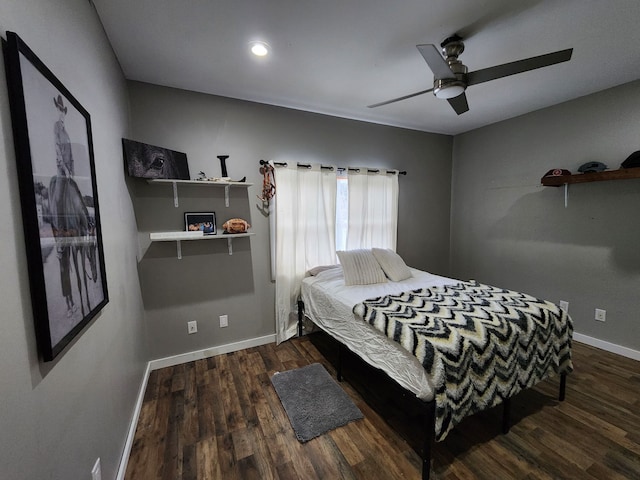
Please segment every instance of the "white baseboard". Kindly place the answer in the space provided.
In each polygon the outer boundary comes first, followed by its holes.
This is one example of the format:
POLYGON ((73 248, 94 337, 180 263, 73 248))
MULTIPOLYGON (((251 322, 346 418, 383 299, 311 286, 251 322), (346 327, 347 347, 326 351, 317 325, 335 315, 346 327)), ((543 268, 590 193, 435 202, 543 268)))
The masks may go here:
POLYGON ((238 342, 186 353, 154 360, 150 361, 150 369, 153 370, 181 364, 214 356, 237 351, 271 343, 275 343, 276 339, 276 334, 245 340, 238 342))
POLYGON ((605 341, 592 337, 574 332, 573 336, 574 340, 600 349, 636 360, 640 360, 640 351, 605 341))
POLYGON ((150 372, 150 363, 147 363, 139 391, 134 410, 129 427, 123 451, 117 473, 116 480, 124 480, 125 475, 128 462, 140 413, 147 385, 150 372))
POLYGON ((118 469, 116 480, 124 480, 125 473, 133 442, 138 421, 147 385, 148 379, 151 371, 162 368, 232 352, 276 342, 276 334, 241 341, 178 355, 149 361, 145 370, 135 407, 127 435, 124 448, 118 469))

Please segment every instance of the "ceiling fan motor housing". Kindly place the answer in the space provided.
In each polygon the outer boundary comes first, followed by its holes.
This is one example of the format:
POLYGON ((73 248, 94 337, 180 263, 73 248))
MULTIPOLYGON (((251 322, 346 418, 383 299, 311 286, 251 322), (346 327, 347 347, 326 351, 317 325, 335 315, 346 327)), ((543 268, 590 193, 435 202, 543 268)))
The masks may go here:
POLYGON ((468 69, 457 57, 464 51, 464 44, 461 38, 456 35, 446 39, 441 43, 442 50, 450 69, 456 78, 434 78, 433 94, 437 97, 443 99, 453 98, 463 93, 467 86, 466 76, 468 69))

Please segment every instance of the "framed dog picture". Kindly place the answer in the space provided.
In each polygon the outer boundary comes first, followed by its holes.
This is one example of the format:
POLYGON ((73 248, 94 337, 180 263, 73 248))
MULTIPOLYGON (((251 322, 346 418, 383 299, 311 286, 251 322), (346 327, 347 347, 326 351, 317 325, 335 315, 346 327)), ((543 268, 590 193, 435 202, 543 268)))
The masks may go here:
POLYGON ((15 33, 7 31, 7 40, 3 42, 21 205, 33 314, 38 347, 43 361, 52 361, 79 334, 108 302, 108 297, 90 116, 80 103, 15 33))
POLYGON ((217 234, 215 212, 185 212, 185 231, 201 231, 205 235, 213 235, 217 234))
POLYGON ((152 179, 172 179, 189 180, 190 178, 186 154, 165 148, 122 138, 123 151, 129 175, 133 177, 152 179))

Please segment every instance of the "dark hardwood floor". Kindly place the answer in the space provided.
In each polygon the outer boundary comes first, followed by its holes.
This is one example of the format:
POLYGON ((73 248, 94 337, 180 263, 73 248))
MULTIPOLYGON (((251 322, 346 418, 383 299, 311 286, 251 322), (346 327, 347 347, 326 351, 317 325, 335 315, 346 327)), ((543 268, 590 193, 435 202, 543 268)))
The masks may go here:
MULTIPOLYGON (((372 397, 369 401, 384 415, 387 421, 364 401, 353 385, 378 381, 375 376, 360 372, 356 364, 345 367, 343 387, 364 414, 365 419, 353 422, 304 444, 297 441, 270 380, 274 373, 317 362, 322 363, 335 378, 335 369, 306 336, 277 346, 272 344, 153 371, 150 376, 126 473, 126 480, 249 479, 421 479, 421 460, 410 446, 418 441, 420 423, 409 409, 388 405, 386 400, 372 397)), ((518 395, 511 402, 512 427, 508 435, 501 434, 501 411, 499 407, 465 419, 443 442, 434 445, 432 478, 454 480, 487 479, 640 479, 640 363, 575 342, 573 352, 575 371, 568 376, 566 401, 557 402, 559 380, 552 379, 518 395)))

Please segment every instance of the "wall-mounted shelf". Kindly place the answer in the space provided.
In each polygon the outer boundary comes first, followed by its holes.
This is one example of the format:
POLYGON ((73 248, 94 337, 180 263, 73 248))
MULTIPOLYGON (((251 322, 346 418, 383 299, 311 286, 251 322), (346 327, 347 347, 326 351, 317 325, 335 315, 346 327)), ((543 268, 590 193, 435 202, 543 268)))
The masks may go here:
POLYGON ((219 182, 195 180, 162 179, 150 179, 146 181, 150 184, 160 185, 161 184, 171 184, 173 188, 174 204, 176 208, 179 206, 178 191, 177 186, 179 185, 217 187, 224 187, 225 191, 225 206, 229 208, 229 194, 230 188, 247 188, 253 185, 252 183, 240 182, 235 182, 231 181, 227 182, 219 182))
POLYGON ((596 182, 601 181, 616 180, 640 178, 640 168, 629 168, 627 169, 610 170, 601 172, 584 173, 556 176, 547 176, 542 178, 541 182, 543 186, 548 186, 557 187, 564 186, 564 201, 565 209, 568 205, 568 184, 596 182))
POLYGON ((566 184, 583 183, 601 181, 640 178, 640 168, 631 168, 627 169, 609 170, 608 171, 588 173, 583 173, 568 175, 543 177, 541 180, 543 186, 551 186, 558 187, 566 184))
POLYGON ((177 247, 177 258, 182 260, 181 241, 208 240, 212 240, 227 239, 229 256, 233 254, 232 245, 232 240, 235 238, 246 237, 255 235, 255 233, 225 234, 207 235, 199 233, 177 231, 173 232, 153 232, 149 234, 150 239, 152 242, 163 241, 176 241, 177 247))

